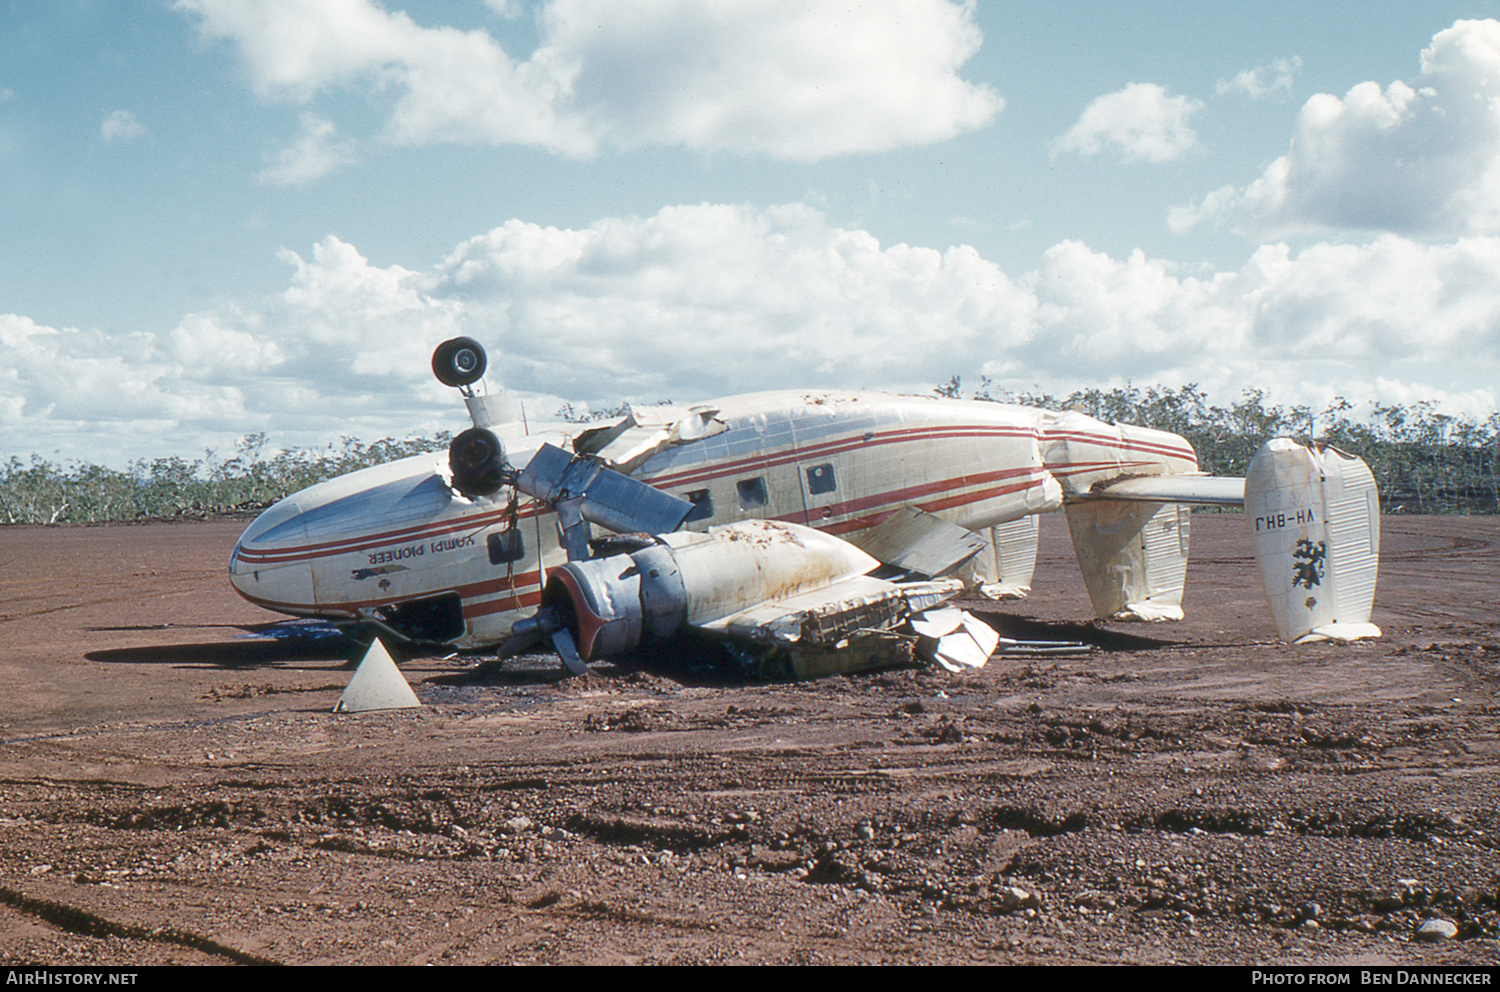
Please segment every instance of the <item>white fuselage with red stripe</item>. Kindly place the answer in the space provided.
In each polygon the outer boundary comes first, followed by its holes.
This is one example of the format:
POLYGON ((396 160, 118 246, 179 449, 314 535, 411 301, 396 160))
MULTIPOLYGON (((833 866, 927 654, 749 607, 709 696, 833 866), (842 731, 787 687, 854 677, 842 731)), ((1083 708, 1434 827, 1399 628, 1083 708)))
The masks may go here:
MULTIPOLYGON (((655 487, 691 500, 697 507, 685 526, 692 529, 754 517, 808 524, 835 535, 848 535, 874 525, 905 504, 977 531, 1057 507, 1065 497, 1117 479, 1196 471, 1196 457, 1187 442, 1167 432, 1105 424, 1092 418, 997 403, 888 395, 778 392, 729 398, 712 405, 723 430, 703 438, 664 446, 630 474, 655 487)), ((231 581, 244 598, 278 612, 344 622, 413 604, 441 602, 453 615, 442 640, 464 648, 497 643, 539 600, 547 569, 564 561, 552 514, 506 487, 493 497, 470 500, 454 493, 445 482, 444 454, 434 452, 367 469, 304 490, 267 509, 245 532, 231 557, 231 581)), ((523 466, 543 441, 564 447, 582 425, 552 425, 557 428, 504 439, 510 463, 523 466)))

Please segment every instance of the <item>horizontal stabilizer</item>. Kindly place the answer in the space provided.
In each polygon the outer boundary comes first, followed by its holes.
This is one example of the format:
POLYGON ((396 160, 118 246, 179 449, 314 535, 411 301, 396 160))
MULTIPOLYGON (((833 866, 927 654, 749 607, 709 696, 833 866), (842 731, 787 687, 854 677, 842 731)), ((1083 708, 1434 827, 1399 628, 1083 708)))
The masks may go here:
POLYGON ((1131 501, 1164 502, 1238 506, 1244 502, 1245 480, 1240 478, 1211 476, 1195 474, 1179 474, 1135 478, 1106 485, 1091 493, 1090 497, 1131 501))

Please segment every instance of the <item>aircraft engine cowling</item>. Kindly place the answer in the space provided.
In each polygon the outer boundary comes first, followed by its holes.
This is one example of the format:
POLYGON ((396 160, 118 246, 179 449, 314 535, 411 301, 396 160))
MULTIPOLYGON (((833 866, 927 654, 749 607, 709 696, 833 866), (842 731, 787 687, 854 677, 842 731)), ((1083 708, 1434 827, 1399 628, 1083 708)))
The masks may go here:
POLYGON ((454 438, 449 447, 449 463, 453 488, 467 498, 491 495, 499 490, 506 480, 507 468, 503 446, 495 434, 488 429, 476 427, 464 431, 454 438))
POLYGON ((850 544, 810 528, 776 521, 743 521, 703 533, 677 532, 663 536, 660 543, 631 554, 570 562, 550 571, 539 616, 546 614, 570 634, 580 658, 585 661, 614 656, 666 639, 685 626, 708 626, 765 602, 819 589, 874 568, 879 562, 850 544))
POLYGON ((543 606, 556 609, 565 627, 572 633, 579 655, 585 660, 614 656, 669 637, 680 628, 686 616, 687 595, 678 568, 669 550, 658 545, 633 554, 570 562, 552 571, 543 594, 543 606))

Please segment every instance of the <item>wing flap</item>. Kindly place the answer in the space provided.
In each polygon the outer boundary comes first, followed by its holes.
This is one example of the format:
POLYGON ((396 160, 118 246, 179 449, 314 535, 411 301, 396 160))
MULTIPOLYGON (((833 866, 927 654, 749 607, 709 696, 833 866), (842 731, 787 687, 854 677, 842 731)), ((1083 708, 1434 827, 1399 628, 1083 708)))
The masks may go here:
POLYGON ((948 574, 988 547, 985 537, 910 505, 902 507, 884 521, 864 531, 849 535, 846 540, 881 562, 918 576, 935 577, 948 574))

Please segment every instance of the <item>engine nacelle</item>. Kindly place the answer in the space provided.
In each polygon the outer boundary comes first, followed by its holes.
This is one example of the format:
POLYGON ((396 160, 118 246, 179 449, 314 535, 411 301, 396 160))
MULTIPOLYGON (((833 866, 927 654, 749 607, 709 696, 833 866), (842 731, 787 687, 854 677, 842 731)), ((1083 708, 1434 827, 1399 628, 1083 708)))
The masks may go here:
POLYGON ((704 626, 766 602, 816 590, 870 570, 880 563, 842 540, 796 524, 756 520, 727 525, 706 533, 682 532, 665 535, 658 544, 632 554, 570 562, 551 571, 543 594, 542 611, 571 634, 579 656, 585 661, 614 656, 670 637, 685 625, 704 626))
POLYGON ((472 498, 491 495, 499 490, 506 480, 508 472, 503 445, 492 431, 478 426, 464 431, 454 438, 449 447, 449 463, 452 487, 465 497, 472 498))

